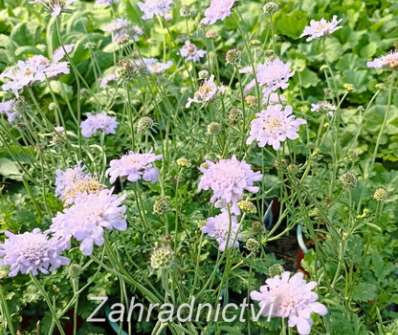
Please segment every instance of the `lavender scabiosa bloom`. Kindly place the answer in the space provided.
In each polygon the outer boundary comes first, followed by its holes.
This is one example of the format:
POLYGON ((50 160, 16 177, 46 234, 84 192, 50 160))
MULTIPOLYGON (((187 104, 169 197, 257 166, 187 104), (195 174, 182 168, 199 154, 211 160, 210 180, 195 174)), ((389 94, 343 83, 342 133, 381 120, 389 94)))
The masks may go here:
POLYGON ((217 85, 214 80, 214 75, 212 75, 209 79, 205 80, 199 88, 195 93, 193 98, 189 98, 186 105, 186 108, 189 108, 192 104, 193 103, 200 103, 198 104, 206 103, 214 99, 218 92, 219 93, 223 93, 225 88, 221 87, 217 86, 217 85))
POLYGON ((395 52, 390 52, 389 54, 385 55, 368 62, 367 65, 370 68, 380 69, 383 68, 389 68, 391 69, 398 68, 398 51, 393 51, 395 52))
POLYGON ((199 190, 211 190, 213 193, 210 201, 218 208, 225 209, 230 207, 232 214, 240 214, 238 203, 242 198, 244 191, 255 193, 260 189, 254 185, 254 183, 261 180, 262 176, 260 172, 254 172, 251 168, 251 166, 244 161, 240 161, 234 156, 229 159, 224 159, 217 162, 207 161, 201 166, 200 170, 203 174, 200 179, 198 187, 199 190))
MULTIPOLYGON (((29 86, 37 82, 41 82, 47 79, 50 79, 60 74, 69 74, 68 62, 60 62, 64 55, 63 49, 57 49, 54 53, 51 61, 47 58, 41 55, 36 55, 24 61, 18 61, 17 64, 9 68, 0 75, 0 79, 4 82, 2 89, 6 91, 11 91, 18 96, 18 92, 25 87, 29 86)), ((71 46, 69 44, 66 48, 70 50, 71 46)))
POLYGON ((166 19, 167 20, 171 19, 171 7, 173 4, 173 0, 145 0, 137 3, 139 9, 145 14, 141 17, 145 20, 147 20, 151 19, 156 16, 162 17, 166 19))
POLYGON ((0 246, 0 265, 10 267, 9 277, 15 277, 18 273, 25 274, 30 274, 34 276, 40 273, 48 274, 56 269, 69 263, 69 259, 60 255, 65 250, 63 246, 57 239, 49 237, 47 233, 43 233, 39 229, 35 229, 31 232, 27 232, 22 234, 15 234, 5 231, 6 239, 0 246))
POLYGON ((311 20, 310 25, 306 27, 305 27, 304 31, 301 36, 302 37, 308 36, 307 37, 306 41, 311 41, 328 35, 331 34, 341 28, 342 27, 338 25, 342 22, 342 19, 338 19, 337 16, 333 16, 332 20, 328 21, 322 18, 320 21, 311 20))
POLYGON ((63 201, 65 205, 72 205, 76 200, 79 195, 83 194, 94 193, 98 191, 103 189, 103 186, 90 174, 86 172, 81 164, 79 164, 74 167, 63 170, 58 169, 56 172, 56 177, 55 182, 56 188, 55 192, 58 198, 59 198, 63 201))
POLYGON ((240 227, 237 221, 237 217, 233 215, 229 215, 227 211, 225 211, 220 214, 214 217, 207 218, 207 224, 202 227, 202 232, 213 238, 218 242, 220 251, 223 251, 227 248, 235 248, 239 247, 239 243, 240 237, 239 231, 240 227))
POLYGON ((303 273, 299 272, 291 276, 290 272, 285 272, 280 275, 267 279, 264 286, 261 286, 259 291, 252 291, 250 295, 253 300, 258 301, 261 309, 261 314, 269 318, 273 317, 288 318, 288 327, 297 327, 299 335, 309 335, 311 330, 312 324, 311 314, 315 313, 323 316, 327 314, 327 308, 322 304, 318 302, 318 295, 312 290, 317 286, 317 282, 305 282, 303 273))
POLYGON ((89 113, 87 119, 82 122, 80 127, 82 134, 86 139, 100 132, 106 134, 115 134, 118 124, 115 117, 108 116, 105 112, 95 113, 97 114, 89 113))
POLYGON ((188 61, 199 62, 201 58, 205 56, 207 52, 201 49, 200 49, 195 45, 189 41, 185 41, 185 42, 184 46, 180 49, 180 55, 188 61))
POLYGON ((35 4, 40 4, 46 8, 51 14, 54 18, 58 16, 63 12, 67 11, 69 6, 70 6, 76 1, 74 0, 32 0, 31 2, 35 4))
POLYGON ((17 108, 17 102, 15 99, 11 99, 3 102, 0 102, 0 114, 4 114, 6 116, 7 120, 10 124, 15 123, 16 120, 20 117, 20 113, 17 108))
MULTIPOLYGON (((286 89, 288 86, 288 80, 293 76, 293 72, 290 69, 289 65, 285 63, 279 59, 272 59, 263 64, 260 64, 255 67, 255 74, 256 80, 252 80, 245 88, 246 93, 255 87, 257 82, 259 86, 264 88, 263 92, 264 96, 269 96, 273 92, 279 89, 286 89)), ((250 66, 244 68, 239 72, 243 73, 253 73, 253 68, 250 66)))
POLYGON ((314 112, 327 112, 328 115, 331 116, 336 112, 337 108, 336 106, 326 101, 322 101, 320 102, 311 104, 311 111, 314 112))
POLYGON ((110 72, 105 74, 100 80, 99 86, 102 88, 106 88, 108 85, 110 83, 117 80, 119 77, 116 72, 117 71, 112 71, 110 72))
POLYGON ((157 155, 153 153, 140 153, 130 152, 119 159, 111 161, 109 169, 107 171, 107 175, 109 175, 111 184, 115 182, 117 178, 126 178, 128 181, 133 182, 139 181, 141 179, 154 183, 157 182, 159 175, 159 170, 154 166, 154 162, 162 159, 162 155, 157 155))
POLYGON ((138 61, 138 67, 141 68, 145 69, 147 71, 151 74, 160 74, 164 72, 170 68, 173 64, 173 61, 161 62, 154 58, 145 58, 142 60, 138 61))
POLYGON ((257 114, 255 119, 251 123, 250 133, 246 143, 249 144, 256 142, 259 147, 263 147, 270 144, 276 151, 281 147, 281 143, 288 139, 296 139, 298 136, 298 129, 300 125, 306 124, 305 119, 296 119, 293 113, 292 107, 290 106, 282 107, 284 106, 278 104, 276 105, 271 105, 265 110, 257 114))
POLYGON ((231 15, 232 8, 237 0, 211 0, 210 6, 206 9, 205 13, 205 17, 203 18, 201 22, 206 25, 214 24, 215 23, 220 20, 222 21, 223 20, 230 15, 231 15))
POLYGON ((110 33, 112 36, 112 41, 117 44, 121 44, 125 43, 129 41, 137 41, 139 37, 143 34, 143 30, 137 26, 133 26, 127 19, 121 18, 117 18, 110 23, 104 27, 104 31, 110 33))
POLYGON ((116 4, 120 1, 117 0, 96 0, 95 4, 96 3, 97 5, 112 6, 110 5, 116 4))
POLYGON ((126 207, 123 205, 124 197, 113 195, 111 190, 105 189, 95 193, 80 194, 73 205, 57 215, 52 221, 52 225, 50 227, 50 231, 66 245, 70 243, 71 238, 74 238, 80 242, 80 250, 86 255, 92 255, 94 245, 101 246, 104 242, 104 230, 115 230, 123 231, 127 229, 127 222, 125 218, 126 207))

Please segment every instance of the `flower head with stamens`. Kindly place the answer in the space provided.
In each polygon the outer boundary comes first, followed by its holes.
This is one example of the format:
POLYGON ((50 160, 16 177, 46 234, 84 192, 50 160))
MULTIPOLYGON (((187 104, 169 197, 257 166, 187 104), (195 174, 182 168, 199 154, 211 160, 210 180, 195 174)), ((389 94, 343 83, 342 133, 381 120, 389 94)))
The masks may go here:
POLYGON ((323 37, 329 35, 338 30, 342 27, 338 25, 342 22, 342 19, 338 19, 337 16, 333 16, 332 20, 328 21, 322 18, 320 21, 311 20, 310 25, 306 26, 301 36, 302 37, 308 36, 307 37, 307 41, 311 41, 315 39, 323 37))
POLYGON ((112 117, 103 112, 94 114, 92 113, 88 113, 87 119, 81 122, 81 132, 84 137, 88 138, 98 133, 111 134, 115 134, 118 124, 115 117, 112 117))
POLYGON ((104 236, 105 230, 116 230, 123 231, 127 229, 127 222, 125 217, 126 207, 123 205, 124 197, 112 194, 112 190, 105 189, 95 193, 83 194, 78 195, 73 205, 57 215, 53 220, 49 230, 67 246, 70 242, 71 238, 74 238, 80 242, 80 250, 86 255, 92 255, 94 245, 101 246, 104 242, 104 236))
POLYGON ((283 107, 282 105, 277 104, 275 105, 271 105, 265 110, 257 114, 255 119, 251 123, 250 133, 246 143, 249 144, 256 142, 259 147, 263 147, 267 145, 271 145, 276 150, 280 149, 281 143, 288 139, 296 139, 298 136, 298 130, 300 125, 306 124, 305 119, 296 119, 293 113, 292 107, 290 106, 283 107))
POLYGON ((232 9, 236 1, 237 0, 211 0, 210 5, 206 10, 205 12, 205 16, 202 20, 201 22, 206 25, 214 24, 218 21, 223 20, 227 17, 231 15, 232 9))
POLYGON ((159 170, 154 166, 155 161, 163 159, 161 155, 157 155, 153 153, 140 153, 130 152, 119 159, 111 161, 109 169, 108 168, 107 173, 110 177, 110 182, 113 183, 115 182, 117 178, 126 178, 128 181, 133 182, 139 181, 141 179, 154 183, 157 182, 159 175, 159 170))
POLYGON ((393 51, 395 52, 391 52, 386 55, 380 57, 368 62, 367 65, 370 68, 380 69, 383 68, 395 69, 398 68, 398 51, 393 51))
POLYGON ((189 108, 192 104, 193 103, 206 103, 214 99, 218 92, 219 93, 223 93, 225 88, 221 87, 217 86, 217 85, 214 80, 214 75, 212 75, 209 79, 205 80, 199 88, 195 93, 193 98, 189 98, 185 108, 189 108))
POLYGON ((15 277, 18 273, 25 274, 30 274, 34 276, 40 273, 47 274, 69 263, 69 259, 60 255, 65 250, 64 246, 55 238, 49 237, 47 233, 43 233, 38 229, 34 229, 33 231, 20 234, 15 234, 5 231, 6 239, 0 246, 0 265, 10 267, 9 277, 15 277))
POLYGON ((139 8, 144 14, 141 19, 147 20, 151 19, 157 16, 165 18, 167 20, 171 19, 172 15, 171 14, 171 8, 173 4, 173 0, 143 0, 145 1, 138 2, 137 5, 139 8))
POLYGON ((189 61, 198 62, 205 56, 207 52, 201 49, 200 49, 194 44, 189 41, 185 41, 185 42, 184 46, 180 49, 180 55, 185 59, 189 61))
POLYGON ((202 227, 202 232, 213 238, 218 242, 220 251, 224 251, 226 248, 239 247, 239 241, 241 237, 239 233, 239 225, 237 221, 237 217, 234 215, 229 215, 227 211, 225 211, 220 214, 214 217, 207 218, 207 224, 202 227))
POLYGON ((252 291, 250 295, 253 300, 258 301, 261 309, 261 314, 269 318, 273 317, 288 318, 288 327, 297 327, 299 335, 309 335, 311 330, 312 324, 311 314, 315 313, 323 316, 327 314, 327 308, 322 304, 318 302, 318 295, 312 290, 317 286, 316 282, 305 282, 303 273, 299 272, 291 276, 290 272, 285 272, 280 275, 267 279, 264 286, 261 286, 259 291, 252 291))
POLYGON ((15 123, 15 122, 20 116, 20 112, 17 107, 18 103, 15 99, 11 99, 3 102, 0 102, 0 114, 2 114, 6 116, 7 120, 10 124, 15 123))
POLYGON ((210 200, 217 208, 226 209, 229 207, 232 213, 237 214, 241 213, 237 204, 242 198, 245 191, 253 193, 258 192, 259 188, 253 185, 254 183, 261 180, 262 176, 260 172, 254 172, 251 168, 251 166, 244 161, 240 161, 234 156, 229 159, 223 159, 217 162, 206 161, 199 170, 202 172, 198 187, 199 190, 211 190, 213 194, 210 200))
MULTIPOLYGON (((256 85, 256 82, 263 90, 263 96, 269 96, 273 92, 279 89, 285 89, 288 87, 288 83, 289 79, 293 76, 293 72, 291 71, 290 66, 279 59, 272 59, 263 64, 260 64, 255 67, 255 74, 256 79, 251 81, 245 88, 246 93, 253 89, 256 85)), ((244 68, 239 72, 243 73, 253 73, 253 68, 250 66, 244 68)))
POLYGON ((143 30, 140 27, 132 25, 127 19, 121 18, 117 18, 108 24, 104 27, 104 31, 112 35, 112 41, 117 44, 122 44, 131 41, 137 41, 139 37, 143 34, 143 30))
POLYGON ((74 0, 32 0, 31 2, 35 4, 40 4, 44 6, 51 14, 54 18, 58 16, 63 12, 67 11, 69 6, 70 6, 76 1, 74 0))

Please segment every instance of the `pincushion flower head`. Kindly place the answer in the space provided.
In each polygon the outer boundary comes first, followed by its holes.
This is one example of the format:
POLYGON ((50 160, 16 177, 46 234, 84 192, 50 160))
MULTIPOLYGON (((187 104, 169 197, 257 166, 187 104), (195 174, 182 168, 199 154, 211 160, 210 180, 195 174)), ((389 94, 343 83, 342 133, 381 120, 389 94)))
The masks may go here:
POLYGON ((233 7, 236 1, 237 0, 211 0, 210 5, 206 10, 205 12, 205 16, 202 20, 201 22, 206 25, 214 24, 215 23, 220 20, 222 21, 223 20, 230 15, 233 7))
POLYGON ((9 277, 15 277, 18 273, 25 274, 30 274, 34 276, 40 273, 48 274, 50 272, 69 263, 69 259, 61 255, 65 248, 57 239, 49 237, 47 233, 43 233, 39 229, 35 229, 31 232, 27 232, 22 234, 15 234, 5 231, 6 239, 0 246, 0 265, 9 267, 9 277))
POLYGON ((0 114, 2 114, 6 116, 7 120, 10 124, 17 122, 16 121, 20 116, 20 112, 18 109, 18 103, 15 99, 11 99, 3 102, 0 102, 0 114))
POLYGON ((320 21, 311 20, 310 25, 306 26, 301 36, 302 37, 308 36, 307 37, 306 41, 311 41, 331 34, 341 28, 342 27, 338 25, 342 22, 342 19, 338 19, 337 16, 333 16, 332 20, 328 21, 322 18, 320 21))
POLYGON ((143 34, 143 31, 140 27, 132 25, 127 19, 121 18, 117 18, 110 23, 104 27, 104 31, 110 33, 112 36, 112 41, 117 44, 122 44, 131 41, 137 41, 139 37, 143 34))
POLYGON ((211 190, 213 193, 210 200, 217 208, 226 209, 229 207, 233 214, 240 214, 238 203, 242 198, 245 191, 253 193, 258 192, 259 188, 253 184, 263 179, 261 173, 255 172, 251 169, 251 166, 244 161, 240 161, 234 156, 229 159, 223 159, 217 162, 207 161, 200 168, 202 175, 199 181, 198 190, 211 190))
POLYGON ((206 55, 206 51, 200 49, 195 45, 189 41, 185 41, 185 42, 184 46, 180 49, 180 55, 184 58, 189 61, 197 62, 206 55))
POLYGON ((126 207, 123 205, 124 197, 112 194, 112 190, 106 189, 94 193, 84 194, 78 195, 73 205, 57 215, 52 221, 52 225, 50 227, 50 231, 66 245, 68 245, 72 237, 80 242, 80 250, 86 255, 91 255, 93 250, 94 245, 101 246, 104 242, 104 234, 105 230, 116 230, 123 231, 127 229, 127 222, 125 217, 126 207))
POLYGON ((209 79, 205 80, 199 88, 195 93, 193 98, 189 98, 186 105, 186 108, 189 108, 192 104, 193 103, 206 103, 214 99, 218 92, 219 93, 223 93, 225 88, 221 87, 217 86, 217 85, 214 80, 214 75, 212 75, 209 79))
POLYGON ((110 6, 114 4, 116 4, 120 1, 116 0, 97 0, 94 2, 98 5, 110 6))
POLYGON ((246 143, 249 144, 256 142, 259 147, 263 147, 270 144, 276 151, 281 147, 281 143, 288 139, 296 139, 298 136, 298 130, 300 125, 306 124, 305 119, 296 119, 291 106, 284 107, 279 104, 274 105, 269 105, 267 109, 257 114, 255 119, 251 122, 250 133, 246 143))
MULTIPOLYGON (((253 89, 256 85, 256 81, 259 86, 263 88, 263 96, 269 96, 273 92, 279 89, 286 89, 288 86, 288 82, 291 76, 292 77, 294 73, 291 71, 290 66, 279 59, 270 59, 266 63, 257 65, 255 68, 255 74, 256 80, 252 80, 245 88, 246 93, 253 89)), ((244 68, 239 72, 244 73, 253 73, 252 65, 244 68)))
POLYGON ((139 8, 144 14, 142 17, 145 21, 151 19, 156 16, 162 17, 166 19, 167 20, 171 19, 172 15, 171 14, 171 7, 173 4, 173 0, 143 0, 145 1, 138 2, 137 5, 139 8))
POLYGON ((67 44, 66 46, 59 48, 55 51, 51 60, 41 55, 36 55, 24 61, 18 61, 17 64, 7 69, 0 75, 0 79, 4 82, 2 89, 5 91, 11 91, 18 96, 18 92, 25 87, 29 86, 37 82, 41 82, 54 77, 60 74, 69 74, 69 67, 67 62, 61 61, 65 54, 64 49, 69 52, 73 46, 67 44))
POLYGON ((56 195, 63 201, 65 205, 72 205, 81 194, 85 194, 94 193, 104 189, 104 186, 100 183, 90 174, 84 171, 83 165, 76 165, 75 167, 64 170, 56 170, 56 195))
POLYGON ((75 1, 76 0, 32 0, 31 2, 35 4, 40 4, 44 6, 51 14, 54 18, 55 17, 59 16, 62 12, 64 12, 68 11, 68 7, 72 5, 75 1))
POLYGON ((119 159, 113 160, 110 162, 110 166, 107 171, 107 175, 109 175, 111 184, 115 182, 117 178, 126 178, 128 181, 133 182, 139 181, 140 179, 154 183, 157 182, 159 175, 159 171, 154 164, 158 160, 162 159, 162 155, 157 155, 153 153, 140 153, 130 152, 119 159))
POLYGON ((90 112, 87 116, 87 119, 82 122, 80 127, 83 136, 88 138, 98 133, 111 134, 115 134, 118 124, 116 118, 108 115, 104 112, 94 114, 90 112))
POLYGON ((389 54, 385 55, 368 62, 367 65, 370 68, 380 69, 383 68, 388 68, 393 69, 398 68, 398 51, 393 51, 395 52, 390 52, 389 54))
POLYGON ((235 248, 239 247, 239 243, 240 237, 239 231, 240 227, 237 221, 237 217, 229 214, 226 210, 220 214, 214 217, 208 218, 206 225, 202 227, 202 232, 213 238, 218 242, 220 251, 223 251, 227 248, 235 248))
POLYGON ((261 314, 269 318, 273 317, 288 318, 288 327, 297 327, 297 330, 300 335, 309 335, 311 330, 312 324, 311 314, 315 313, 323 316, 327 314, 327 308, 322 304, 318 302, 318 295, 312 290, 317 286, 316 282, 305 282, 303 273, 299 272, 292 276, 288 271, 266 280, 265 285, 260 287, 260 291, 252 291, 250 295, 253 300, 258 301, 261 309, 261 314))
POLYGON ((331 116, 336 112, 337 108, 336 106, 326 101, 319 101, 321 102, 313 103, 311 105, 311 111, 314 112, 327 112, 328 115, 331 116))

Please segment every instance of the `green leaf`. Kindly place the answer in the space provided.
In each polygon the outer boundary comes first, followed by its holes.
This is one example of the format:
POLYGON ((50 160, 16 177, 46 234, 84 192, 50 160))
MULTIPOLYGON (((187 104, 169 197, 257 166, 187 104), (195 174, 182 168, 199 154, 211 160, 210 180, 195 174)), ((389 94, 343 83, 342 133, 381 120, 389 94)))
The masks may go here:
POLYGON ((378 290, 376 285, 370 283, 362 282, 355 286, 352 291, 352 297, 354 301, 361 302, 367 302, 373 300, 377 297, 377 292, 378 290))
POLYGON ((306 69, 300 73, 301 83, 304 88, 307 88, 317 86, 320 81, 316 73, 308 69, 306 69))
POLYGON ((307 13, 303 11, 297 10, 287 14, 283 12, 280 12, 275 15, 275 24, 277 31, 281 34, 291 38, 295 39, 299 38, 307 24, 308 19, 307 18, 307 13))
POLYGON ((0 158, 0 175, 4 176, 6 178, 15 180, 20 181, 22 180, 22 174, 19 169, 17 163, 9 159, 5 158, 0 158))

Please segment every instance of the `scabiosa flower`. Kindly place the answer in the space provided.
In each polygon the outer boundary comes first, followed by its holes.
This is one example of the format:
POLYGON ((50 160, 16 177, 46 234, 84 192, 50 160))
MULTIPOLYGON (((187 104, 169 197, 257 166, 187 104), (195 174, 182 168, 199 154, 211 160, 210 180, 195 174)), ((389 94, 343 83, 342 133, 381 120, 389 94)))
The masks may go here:
POLYGON ((185 42, 184 46, 180 49, 180 55, 188 61, 199 62, 201 58, 202 58, 206 55, 206 51, 200 49, 195 45, 189 41, 185 41, 185 42))
MULTIPOLYGON (((279 89, 286 89, 288 86, 288 82, 289 78, 293 76, 293 72, 290 69, 289 65, 285 63, 279 59, 272 59, 263 64, 260 64, 255 67, 255 72, 256 80, 252 80, 245 88, 246 93, 255 87, 257 82, 259 86, 264 88, 263 92, 264 96, 269 96, 273 92, 279 89)), ((239 72, 243 73, 253 73, 253 68, 250 66, 244 68, 239 72)))
POLYGON ((111 6, 113 4, 117 4, 118 2, 118 0, 96 0, 95 4, 96 3, 98 5, 111 6))
POLYGON ((145 0, 137 3, 139 9, 145 14, 141 17, 145 20, 148 20, 153 18, 154 16, 158 16, 163 17, 167 20, 171 19, 171 7, 173 3, 173 0, 145 0))
POLYGON ((139 37, 143 34, 143 30, 137 26, 133 26, 127 19, 121 18, 117 18, 110 23, 104 27, 104 31, 110 33, 112 36, 112 41, 117 44, 121 44, 125 43, 129 41, 137 41, 139 37))
POLYGON ((233 215, 230 215, 225 211, 220 214, 214 217, 207 218, 207 224, 202 227, 202 232, 208 235, 213 238, 218 242, 220 251, 223 251, 227 248, 239 247, 239 241, 241 238, 239 232, 240 227, 237 221, 237 217, 233 215))
POLYGON ((52 221, 49 231, 53 232, 55 237, 60 239, 64 242, 63 244, 68 245, 71 239, 74 238, 80 242, 80 250, 86 255, 91 255, 93 250, 94 245, 101 246, 104 242, 104 230, 115 230, 123 231, 127 229, 127 222, 125 218, 126 207, 123 205, 124 197, 111 194, 112 190, 106 189, 95 193, 84 194, 80 194, 73 205, 57 215, 52 221))
POLYGON ((223 93, 225 88, 221 87, 217 86, 217 85, 214 80, 214 75, 213 75, 208 79, 203 82, 203 83, 195 93, 193 98, 189 98, 185 108, 189 108, 192 104, 193 103, 206 103, 214 99, 218 92, 219 93, 223 93))
POLYGON ((65 205, 72 205, 76 200, 78 196, 82 194, 95 193, 104 188, 92 175, 84 171, 83 165, 79 164, 74 167, 63 170, 57 170, 55 182, 56 188, 55 192, 57 196, 63 201, 65 205))
POLYGON ((11 99, 3 102, 0 102, 0 114, 4 114, 6 116, 7 120, 10 124, 14 123, 20 116, 20 112, 17 108, 17 102, 15 99, 11 99))
MULTIPOLYGON (((2 87, 3 91, 11 91, 18 96, 18 92, 25 87, 34 84, 34 83, 43 81, 47 78, 50 79, 60 74, 69 74, 69 67, 67 62, 63 62, 59 61, 65 56, 64 50, 60 48, 55 51, 51 61, 47 58, 41 55, 36 55, 24 61, 18 61, 17 64, 8 69, 1 74, 0 78, 4 83, 2 87)), ((71 51, 71 45, 69 45, 64 47, 71 51)))
POLYGON ((336 112, 337 108, 336 106, 326 101, 319 101, 321 102, 311 104, 311 111, 314 112, 327 112, 329 116, 331 116, 336 112))
POLYGON ((244 161, 240 161, 234 156, 230 159, 224 159, 217 162, 207 161, 201 166, 200 170, 203 174, 200 179, 198 187, 199 190, 211 190, 213 194, 210 200, 217 208, 225 209, 229 206, 232 213, 238 214, 241 213, 237 204, 242 198, 244 191, 255 193, 260 189, 254 185, 254 183, 261 180, 262 176, 260 172, 254 172, 251 168, 251 166, 244 161))
POLYGON ((60 255, 65 250, 63 246, 57 239, 49 237, 47 233, 42 233, 39 229, 35 229, 31 232, 27 232, 22 234, 15 234, 8 232, 4 232, 7 238, 0 246, 0 265, 10 267, 9 277, 15 277, 18 273, 25 274, 31 274, 35 276, 40 272, 46 274, 56 269, 69 263, 69 259, 60 255))
POLYGON ((328 21, 322 18, 320 21, 311 20, 311 21, 309 26, 305 27, 304 31, 301 36, 302 37, 308 36, 306 40, 309 41, 329 35, 341 28, 342 27, 338 25, 342 22, 342 19, 338 19, 337 16, 333 16, 332 21, 328 21))
POLYGON ((82 122, 80 127, 82 134, 85 138, 89 138, 99 132, 106 134, 114 134, 118 125, 115 117, 108 116, 105 112, 101 112, 96 114, 89 113, 86 120, 82 122))
POLYGON ((159 170, 154 166, 154 162, 162 159, 162 155, 157 155, 153 153, 140 153, 130 152, 119 159, 111 161, 109 169, 108 168, 107 173, 110 177, 110 182, 113 183, 115 182, 117 178, 126 178, 128 181, 133 182, 139 181, 141 179, 154 183, 157 182, 159 175, 159 170))
POLYGON ((296 139, 298 136, 298 129, 300 125, 306 124, 306 121, 302 119, 297 119, 294 117, 292 107, 290 106, 282 107, 284 106, 278 104, 276 105, 271 105, 265 110, 257 114, 255 119, 251 123, 251 127, 249 136, 247 140, 247 145, 257 141, 258 147, 263 147, 266 145, 271 145, 276 150, 278 150, 283 142, 287 139, 296 139))
POLYGON ((143 60, 139 60, 138 63, 138 67, 145 69, 147 71, 152 74, 160 74, 164 72, 170 68, 173 64, 173 62, 172 61, 168 61, 164 63, 157 60, 158 59, 152 58, 144 58, 143 60))
POLYGON ((76 0, 32 0, 31 2, 35 4, 40 4, 44 6, 51 14, 54 18, 58 16, 63 12, 67 11, 69 6, 73 4, 76 0))
POLYGON ((398 51, 393 51, 395 52, 390 52, 389 54, 385 55, 368 62, 367 65, 370 68, 380 69, 383 68, 388 68, 393 69, 398 67, 398 51))
POLYGON ((223 20, 230 15, 231 15, 232 8, 236 1, 237 0, 211 0, 210 6, 206 9, 205 13, 205 17, 203 18, 201 22, 206 25, 214 24, 216 22, 220 20, 222 21, 223 20))
POLYGON ((265 285, 260 287, 260 291, 252 291, 250 295, 253 300, 258 301, 260 306, 262 315, 266 316, 270 319, 272 317, 288 318, 288 327, 297 327, 299 335, 309 335, 311 330, 312 323, 311 314, 315 313, 323 316, 327 314, 327 308, 322 304, 318 302, 318 295, 312 290, 317 286, 316 282, 305 282, 303 273, 299 272, 290 277, 290 272, 283 272, 282 274, 266 280, 265 285))

